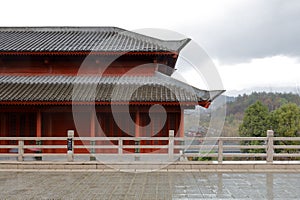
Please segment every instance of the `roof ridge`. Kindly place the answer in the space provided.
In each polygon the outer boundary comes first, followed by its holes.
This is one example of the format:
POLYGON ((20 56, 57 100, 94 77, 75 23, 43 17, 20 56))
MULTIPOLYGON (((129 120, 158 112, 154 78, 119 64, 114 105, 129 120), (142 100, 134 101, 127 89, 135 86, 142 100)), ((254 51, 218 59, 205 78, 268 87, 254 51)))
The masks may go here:
POLYGON ((0 26, 0 31, 41 31, 57 31, 62 30, 60 31, 71 30, 82 31, 86 30, 91 31, 97 31, 101 29, 106 29, 117 30, 119 31, 126 30, 121 28, 112 26, 0 26))

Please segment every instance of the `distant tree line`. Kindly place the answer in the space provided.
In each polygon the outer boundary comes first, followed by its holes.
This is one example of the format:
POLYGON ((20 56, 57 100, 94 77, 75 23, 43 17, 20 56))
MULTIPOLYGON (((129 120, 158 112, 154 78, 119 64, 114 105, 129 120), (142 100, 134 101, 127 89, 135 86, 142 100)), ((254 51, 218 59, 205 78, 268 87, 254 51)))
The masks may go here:
MULTIPOLYGON (((267 130, 274 130, 275 136, 280 137, 294 137, 299 136, 300 130, 300 107, 295 103, 285 103, 275 109, 270 110, 270 104, 265 104, 260 101, 256 101, 256 102, 249 106, 245 111, 242 123, 239 128, 239 135, 247 137, 265 137, 267 130)), ((274 144, 296 145, 300 142, 291 141, 287 141, 285 142, 277 142, 274 144)), ((263 143, 263 141, 249 141, 247 142, 243 142, 243 144, 254 145, 258 145, 263 143)), ((247 152, 263 152, 266 150, 260 149, 256 150, 244 150, 247 152)), ((295 152, 296 150, 291 149, 282 151, 280 149, 276 152, 295 152)))
MULTIPOLYGON (((226 107, 226 118, 222 134, 224 136, 234 137, 240 135, 239 127, 242 124, 245 112, 248 107, 254 104, 258 101, 266 107, 266 111, 268 115, 272 112, 278 109, 282 106, 289 103, 293 103, 300 106, 300 97, 298 94, 288 93, 276 93, 258 92, 254 92, 254 93, 247 95, 248 94, 240 95, 237 97, 228 97, 226 107)), ((263 126, 269 129, 276 129, 275 125, 269 123, 263 126)))
POLYGON ((243 119, 243 115, 245 111, 246 108, 253 104, 257 101, 260 101, 262 104, 267 106, 269 111, 272 111, 279 108, 280 107, 284 104, 289 103, 294 103, 299 106, 300 106, 300 99, 299 95, 291 93, 275 93, 259 92, 255 92, 247 96, 246 94, 237 96, 234 101, 229 102, 228 101, 226 110, 227 116, 233 115, 241 120, 243 119))

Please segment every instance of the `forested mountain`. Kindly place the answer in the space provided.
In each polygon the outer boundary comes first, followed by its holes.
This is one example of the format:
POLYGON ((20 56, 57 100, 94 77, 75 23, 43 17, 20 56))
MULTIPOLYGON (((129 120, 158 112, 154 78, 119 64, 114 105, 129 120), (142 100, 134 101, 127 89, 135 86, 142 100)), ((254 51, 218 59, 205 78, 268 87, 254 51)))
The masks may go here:
POLYGON ((300 96, 296 94, 290 93, 271 93, 261 92, 259 93, 255 92, 249 95, 243 94, 245 95, 240 95, 233 100, 235 101, 231 101, 227 103, 226 111, 227 115, 227 116, 234 115, 240 119, 242 119, 243 114, 246 108, 258 101, 262 102, 262 104, 266 105, 269 109, 269 111, 275 110, 285 103, 294 103, 298 105, 300 105, 300 96))
POLYGON ((290 93, 277 93, 255 92, 249 95, 243 94, 245 95, 240 95, 233 100, 227 101, 226 114, 226 118, 222 134, 224 136, 238 136, 238 129, 242 122, 245 110, 251 105, 259 101, 264 105, 267 106, 269 111, 273 111, 279 108, 283 105, 289 103, 294 103, 300 106, 300 96, 296 94, 290 93))

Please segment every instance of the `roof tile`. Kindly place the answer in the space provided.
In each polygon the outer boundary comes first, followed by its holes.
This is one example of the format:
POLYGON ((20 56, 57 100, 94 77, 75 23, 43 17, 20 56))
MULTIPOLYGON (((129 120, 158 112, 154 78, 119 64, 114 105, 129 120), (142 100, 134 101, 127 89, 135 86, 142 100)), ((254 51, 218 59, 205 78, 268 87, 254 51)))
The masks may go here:
POLYGON ((191 39, 174 40, 166 41, 118 28, 114 27, 0 27, 0 52, 88 52, 92 51, 99 52, 164 52, 179 52, 191 39))
POLYGON ((87 101, 106 102, 113 101, 126 102, 130 101, 141 102, 149 102, 153 101, 158 102, 190 102, 209 101, 213 100, 216 96, 220 95, 223 91, 213 91, 214 96, 211 96, 212 92, 198 89, 176 80, 172 78, 172 80, 164 78, 164 75, 158 73, 154 76, 133 76, 121 78, 113 76, 108 77, 86 76, 80 76, 76 77, 72 76, 0 76, 0 102, 15 101, 44 101, 49 102, 72 101, 87 101))

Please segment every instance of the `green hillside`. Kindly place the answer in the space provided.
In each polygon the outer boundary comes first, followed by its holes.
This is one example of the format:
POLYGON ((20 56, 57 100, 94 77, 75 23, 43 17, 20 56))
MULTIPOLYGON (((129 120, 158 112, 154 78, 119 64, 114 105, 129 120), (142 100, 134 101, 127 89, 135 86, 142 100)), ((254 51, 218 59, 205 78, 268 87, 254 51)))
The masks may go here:
POLYGON ((232 101, 232 100, 227 103, 226 112, 226 118, 223 131, 222 134, 224 136, 238 136, 238 128, 239 126, 242 122, 244 114, 246 108, 258 101, 262 102, 262 104, 266 105, 270 111, 277 109, 284 104, 289 103, 294 103, 298 105, 299 107, 300 103, 300 96, 296 94, 288 93, 269 93, 263 92, 259 93, 255 92, 249 95, 244 94, 237 97, 232 101))

